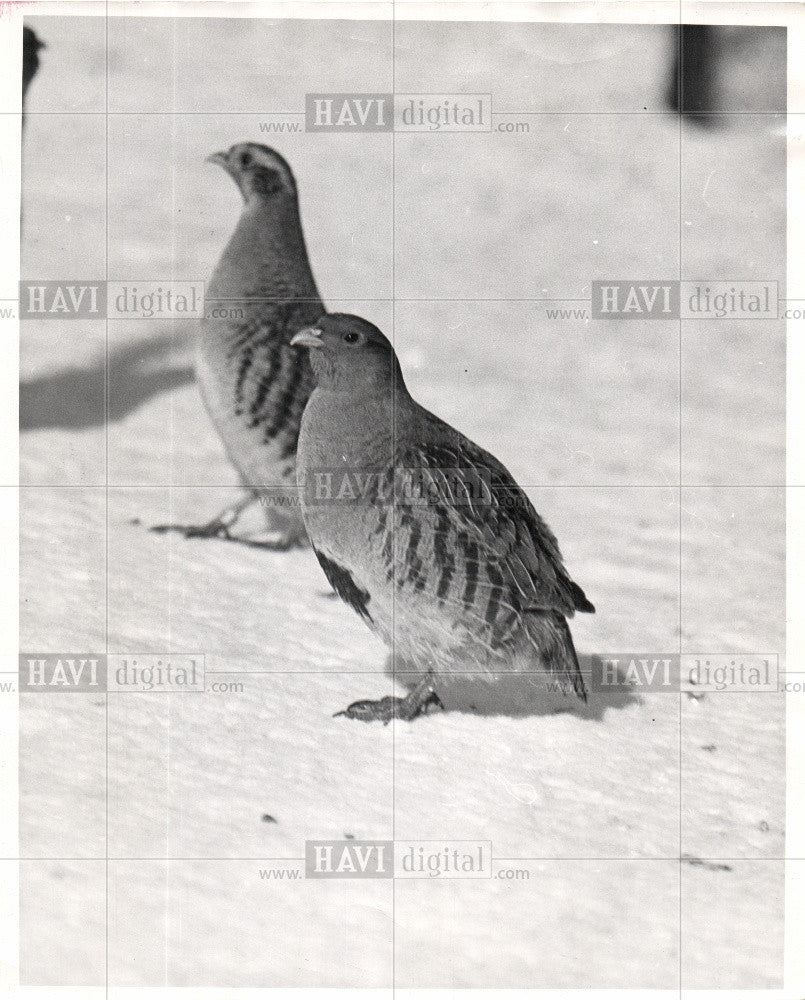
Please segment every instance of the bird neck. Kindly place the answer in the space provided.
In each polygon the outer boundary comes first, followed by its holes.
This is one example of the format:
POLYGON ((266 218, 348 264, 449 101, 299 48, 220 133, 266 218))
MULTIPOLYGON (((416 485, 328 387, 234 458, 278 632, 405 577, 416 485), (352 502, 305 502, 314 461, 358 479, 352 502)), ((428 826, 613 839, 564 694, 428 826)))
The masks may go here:
POLYGON ((335 468, 343 465, 360 467, 363 463, 382 466, 388 463, 393 452, 393 442, 407 424, 408 414, 406 406, 398 407, 388 391, 382 393, 348 392, 330 389, 319 386, 313 392, 305 412, 304 423, 316 429, 309 436, 306 452, 308 467, 335 468))
POLYGON ((393 399, 399 405, 410 398, 397 358, 393 355, 389 355, 388 366, 378 363, 374 358, 371 367, 362 367, 340 364, 336 365, 326 351, 313 350, 310 357, 311 363, 318 386, 325 391, 344 396, 343 405, 354 405, 363 400, 375 397, 379 400, 391 403, 393 399))
POLYGON ((242 211, 242 219, 251 221, 251 225, 268 232, 280 233, 287 238, 295 238, 301 231, 301 222, 297 198, 289 192, 269 196, 251 194, 244 203, 242 211))
POLYGON ((252 197, 245 204, 237 226, 221 260, 216 277, 229 291, 253 293, 259 291, 316 299, 318 294, 309 264, 300 219, 297 201, 292 195, 269 199, 252 197))

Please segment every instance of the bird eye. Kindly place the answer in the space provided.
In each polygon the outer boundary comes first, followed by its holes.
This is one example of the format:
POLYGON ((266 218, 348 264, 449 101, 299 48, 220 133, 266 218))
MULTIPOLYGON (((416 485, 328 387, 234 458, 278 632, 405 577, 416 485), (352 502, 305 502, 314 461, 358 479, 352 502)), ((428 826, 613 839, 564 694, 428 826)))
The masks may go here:
POLYGON ((243 168, 247 168, 253 163, 253 159, 250 153, 246 152, 241 154, 240 161, 240 166, 243 168))
POLYGON ((351 344, 356 344, 359 340, 359 334, 353 331, 351 331, 344 334, 343 339, 346 343, 351 344))

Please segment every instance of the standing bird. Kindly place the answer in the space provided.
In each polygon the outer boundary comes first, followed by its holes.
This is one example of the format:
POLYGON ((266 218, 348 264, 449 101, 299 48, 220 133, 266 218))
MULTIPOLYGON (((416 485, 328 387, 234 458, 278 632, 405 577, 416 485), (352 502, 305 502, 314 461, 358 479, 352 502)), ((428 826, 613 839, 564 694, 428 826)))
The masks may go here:
POLYGON ((229 532, 244 510, 259 498, 275 537, 264 545, 278 550, 305 543, 304 527, 296 499, 295 461, 300 421, 314 382, 307 351, 292 344, 293 335, 316 320, 324 310, 310 267, 299 212, 296 183, 290 167, 277 152, 260 144, 240 143, 207 159, 223 167, 236 183, 244 200, 239 222, 206 288, 205 314, 195 368, 206 407, 248 494, 208 523, 199 526, 157 525, 154 531, 179 530, 187 537, 217 537, 240 541, 229 532))
POLYGON ((298 332, 292 343, 308 347, 317 384, 303 416, 297 469, 305 526, 320 563, 333 588, 391 648, 395 673, 411 673, 419 678, 407 697, 355 702, 341 714, 363 720, 412 719, 439 697, 440 677, 447 684, 450 674, 475 673, 491 681, 505 672, 551 674, 564 692, 570 688, 586 702, 585 687, 566 617, 596 610, 566 572, 555 537, 505 467, 497 459, 417 403, 408 392, 392 344, 375 326, 356 316, 333 314, 321 317, 315 327, 298 332))

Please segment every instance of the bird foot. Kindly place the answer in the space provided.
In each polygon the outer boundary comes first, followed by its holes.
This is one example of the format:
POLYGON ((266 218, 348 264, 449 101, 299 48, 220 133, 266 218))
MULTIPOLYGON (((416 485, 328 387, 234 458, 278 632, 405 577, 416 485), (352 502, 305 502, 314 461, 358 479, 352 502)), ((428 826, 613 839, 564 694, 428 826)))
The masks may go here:
POLYGON ((229 536, 228 540, 234 541, 247 546, 277 552, 287 552, 296 548, 307 548, 306 536, 301 537, 297 534, 292 534, 277 532, 269 534, 264 537, 236 536, 229 536))
POLYGON ((231 529, 240 514, 228 511, 203 524, 154 524, 148 529, 161 536, 170 531, 175 531, 186 538, 215 538, 225 542, 236 542, 254 549, 265 549, 271 552, 287 552, 291 549, 304 548, 307 544, 307 536, 300 536, 299 532, 270 531, 253 535, 233 535, 231 529))
POLYGON ((248 543, 249 539, 231 534, 231 530, 240 518, 244 511, 255 503, 257 499, 253 493, 249 492, 208 522, 198 525, 162 524, 152 526, 149 530, 155 533, 179 532, 187 539, 196 538, 215 538, 223 540, 248 543))
POLYGON ((235 535, 230 532, 230 525, 219 517, 205 524, 199 525, 163 524, 151 526, 149 530, 155 533, 179 532, 186 539, 210 538, 237 543, 250 547, 279 552, 285 552, 298 547, 305 547, 307 541, 296 534, 277 532, 268 533, 264 536, 235 535))
POLYGON ((232 541, 239 540, 230 534, 228 524, 220 518, 216 518, 206 524, 198 525, 163 524, 154 525, 149 528, 151 532, 162 534, 170 532, 177 532, 187 539, 194 538, 217 538, 232 541))
POLYGON ((421 714, 427 714, 429 706, 434 705, 443 710, 444 707, 433 685, 433 677, 429 674, 404 698, 388 696, 378 700, 362 700, 354 702, 342 711, 335 713, 334 717, 342 716, 366 722, 381 721, 386 725, 394 718, 409 722, 421 714))

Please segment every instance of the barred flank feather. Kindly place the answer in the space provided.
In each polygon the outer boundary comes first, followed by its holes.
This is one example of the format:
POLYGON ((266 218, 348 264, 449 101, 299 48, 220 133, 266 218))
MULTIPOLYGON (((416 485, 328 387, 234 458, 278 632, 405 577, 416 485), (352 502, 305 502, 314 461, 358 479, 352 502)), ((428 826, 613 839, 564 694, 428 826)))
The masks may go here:
POLYGON ((299 455, 301 477, 321 466, 345 469, 355 474, 377 473, 380 480, 394 484, 393 496, 367 495, 362 501, 318 506, 302 503, 306 525, 315 548, 326 553, 325 571, 337 592, 404 658, 419 657, 421 669, 435 673, 457 671, 467 664, 484 673, 543 670, 584 701, 586 690, 566 618, 595 609, 566 570, 556 538, 506 468, 497 459, 419 405, 409 396, 390 343, 374 326, 359 318, 334 314, 317 321, 318 331, 299 335, 308 343, 318 384, 303 418, 299 455))

